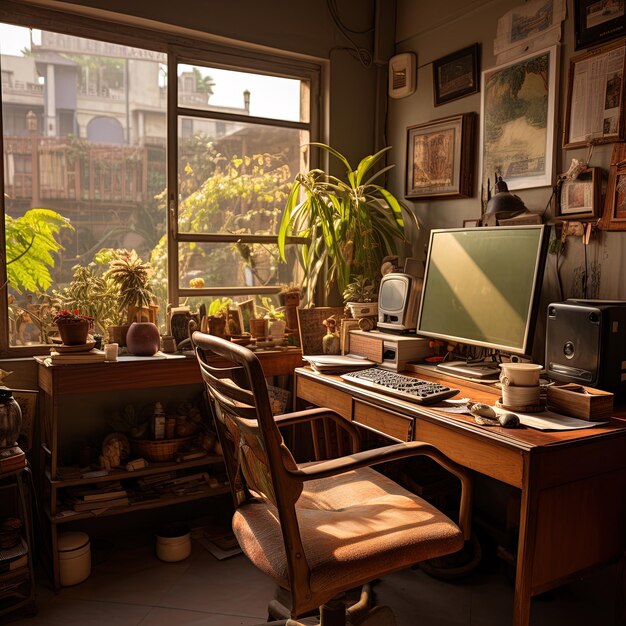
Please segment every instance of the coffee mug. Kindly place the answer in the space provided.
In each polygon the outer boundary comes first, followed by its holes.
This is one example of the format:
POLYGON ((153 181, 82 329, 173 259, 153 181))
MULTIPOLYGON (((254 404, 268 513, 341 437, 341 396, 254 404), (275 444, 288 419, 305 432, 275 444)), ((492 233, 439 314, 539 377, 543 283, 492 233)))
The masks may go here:
POLYGON ((542 365, 529 363, 501 363, 500 367, 502 371, 500 377, 500 382, 505 386, 510 385, 524 387, 531 387, 539 385, 539 381, 540 373, 542 369, 542 365))

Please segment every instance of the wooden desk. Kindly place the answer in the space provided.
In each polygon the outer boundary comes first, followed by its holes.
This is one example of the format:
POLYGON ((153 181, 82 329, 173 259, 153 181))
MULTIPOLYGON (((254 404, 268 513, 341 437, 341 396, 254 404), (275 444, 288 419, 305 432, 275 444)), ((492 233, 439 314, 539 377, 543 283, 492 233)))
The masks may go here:
MULTIPOLYGON (((547 432, 526 428, 512 429, 478 426, 471 416, 453 415, 358 388, 335 376, 318 374, 305 367, 295 371, 295 394, 299 401, 333 409, 347 419, 398 440, 418 440, 432 443, 452 459, 466 467, 513 486, 521 491, 521 507, 514 603, 513 626, 529 625, 531 597, 560 585, 591 567, 623 557, 626 544, 626 422, 614 420, 609 424, 579 431, 547 432)), ((451 378, 420 373, 419 378, 445 381, 473 400, 493 404, 498 396, 497 390, 451 378)))

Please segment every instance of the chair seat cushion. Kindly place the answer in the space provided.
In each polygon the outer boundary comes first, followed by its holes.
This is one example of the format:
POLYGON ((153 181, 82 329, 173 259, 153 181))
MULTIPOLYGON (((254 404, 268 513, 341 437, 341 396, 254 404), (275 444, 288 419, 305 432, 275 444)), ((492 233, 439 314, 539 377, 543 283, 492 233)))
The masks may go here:
MULTIPOLYGON (((459 551, 463 545, 462 533, 456 524, 427 502, 371 468, 362 468, 332 477, 307 482, 296 506, 298 521, 305 554, 311 573, 311 590, 316 591, 333 589, 344 590, 424 560, 459 551)), ((277 511, 271 504, 260 501, 246 504, 236 510, 233 520, 233 528, 242 549, 253 563, 283 587, 289 589, 286 556, 277 511)))

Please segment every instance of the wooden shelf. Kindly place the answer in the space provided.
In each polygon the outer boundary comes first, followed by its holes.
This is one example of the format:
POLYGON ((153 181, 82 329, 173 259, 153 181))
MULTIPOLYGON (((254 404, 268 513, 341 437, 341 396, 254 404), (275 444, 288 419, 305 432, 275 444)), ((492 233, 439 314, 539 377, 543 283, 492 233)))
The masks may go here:
POLYGON ((207 455, 207 456, 178 463, 176 462, 152 462, 145 468, 132 471, 122 470, 111 470, 108 475, 99 477, 87 478, 73 478, 69 479, 55 478, 51 478, 49 470, 46 470, 46 476, 52 486, 57 489, 61 488, 117 481, 141 477, 170 471, 181 470, 215 464, 223 462, 223 456, 219 455, 207 455))
POLYGON ((189 502, 219 495, 230 493, 230 487, 226 486, 206 489, 201 492, 181 496, 167 495, 142 502, 92 511, 87 511, 73 512, 70 514, 61 512, 51 517, 48 509, 46 512, 52 523, 56 525, 81 520, 98 518, 129 513, 136 511, 143 510, 152 509, 189 502))

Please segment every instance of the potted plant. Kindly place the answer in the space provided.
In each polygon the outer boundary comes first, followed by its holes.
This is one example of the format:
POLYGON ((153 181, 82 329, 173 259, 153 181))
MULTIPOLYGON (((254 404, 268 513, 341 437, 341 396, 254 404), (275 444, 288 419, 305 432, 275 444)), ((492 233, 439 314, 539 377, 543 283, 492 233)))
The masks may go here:
POLYGON ((267 321, 267 335, 276 338, 282 339, 285 333, 286 324, 285 315, 282 307, 276 307, 269 297, 261 297, 261 304, 258 308, 263 313, 263 319, 267 321))
POLYGON ((344 304, 348 307, 353 318, 367 317, 377 315, 377 302, 376 283, 372 281, 367 277, 362 275, 356 275, 343 291, 344 304))
POLYGON ((126 345, 132 354, 143 356, 153 355, 160 348, 160 335, 156 323, 156 312, 158 308, 153 302, 153 292, 150 282, 151 269, 148 263, 143 262, 134 250, 119 249, 114 252, 105 276, 116 284, 119 289, 118 309, 121 313, 125 313, 128 326, 126 338, 119 337, 118 342, 122 341, 121 345, 126 345))
POLYGON ((79 313, 78 310, 71 311, 63 309, 54 316, 53 321, 57 326, 59 333, 64 345, 80 345, 86 343, 88 334, 93 322, 93 318, 79 313))
POLYGON ((285 251, 288 236, 308 237, 311 243, 298 247, 299 260, 304 270, 304 290, 306 303, 311 304, 318 276, 324 265, 328 265, 327 295, 335 281, 341 294, 354 275, 364 275, 373 282, 377 278, 384 256, 396 254, 397 242, 404 239, 404 223, 401 202, 385 188, 374 182, 393 166, 384 167, 376 172, 372 171, 390 148, 385 148, 361 160, 355 170, 342 154, 324 143, 311 143, 338 159, 345 168, 345 181, 318 169, 297 175, 286 204, 278 236, 278 244, 281 260, 286 262, 285 251))

